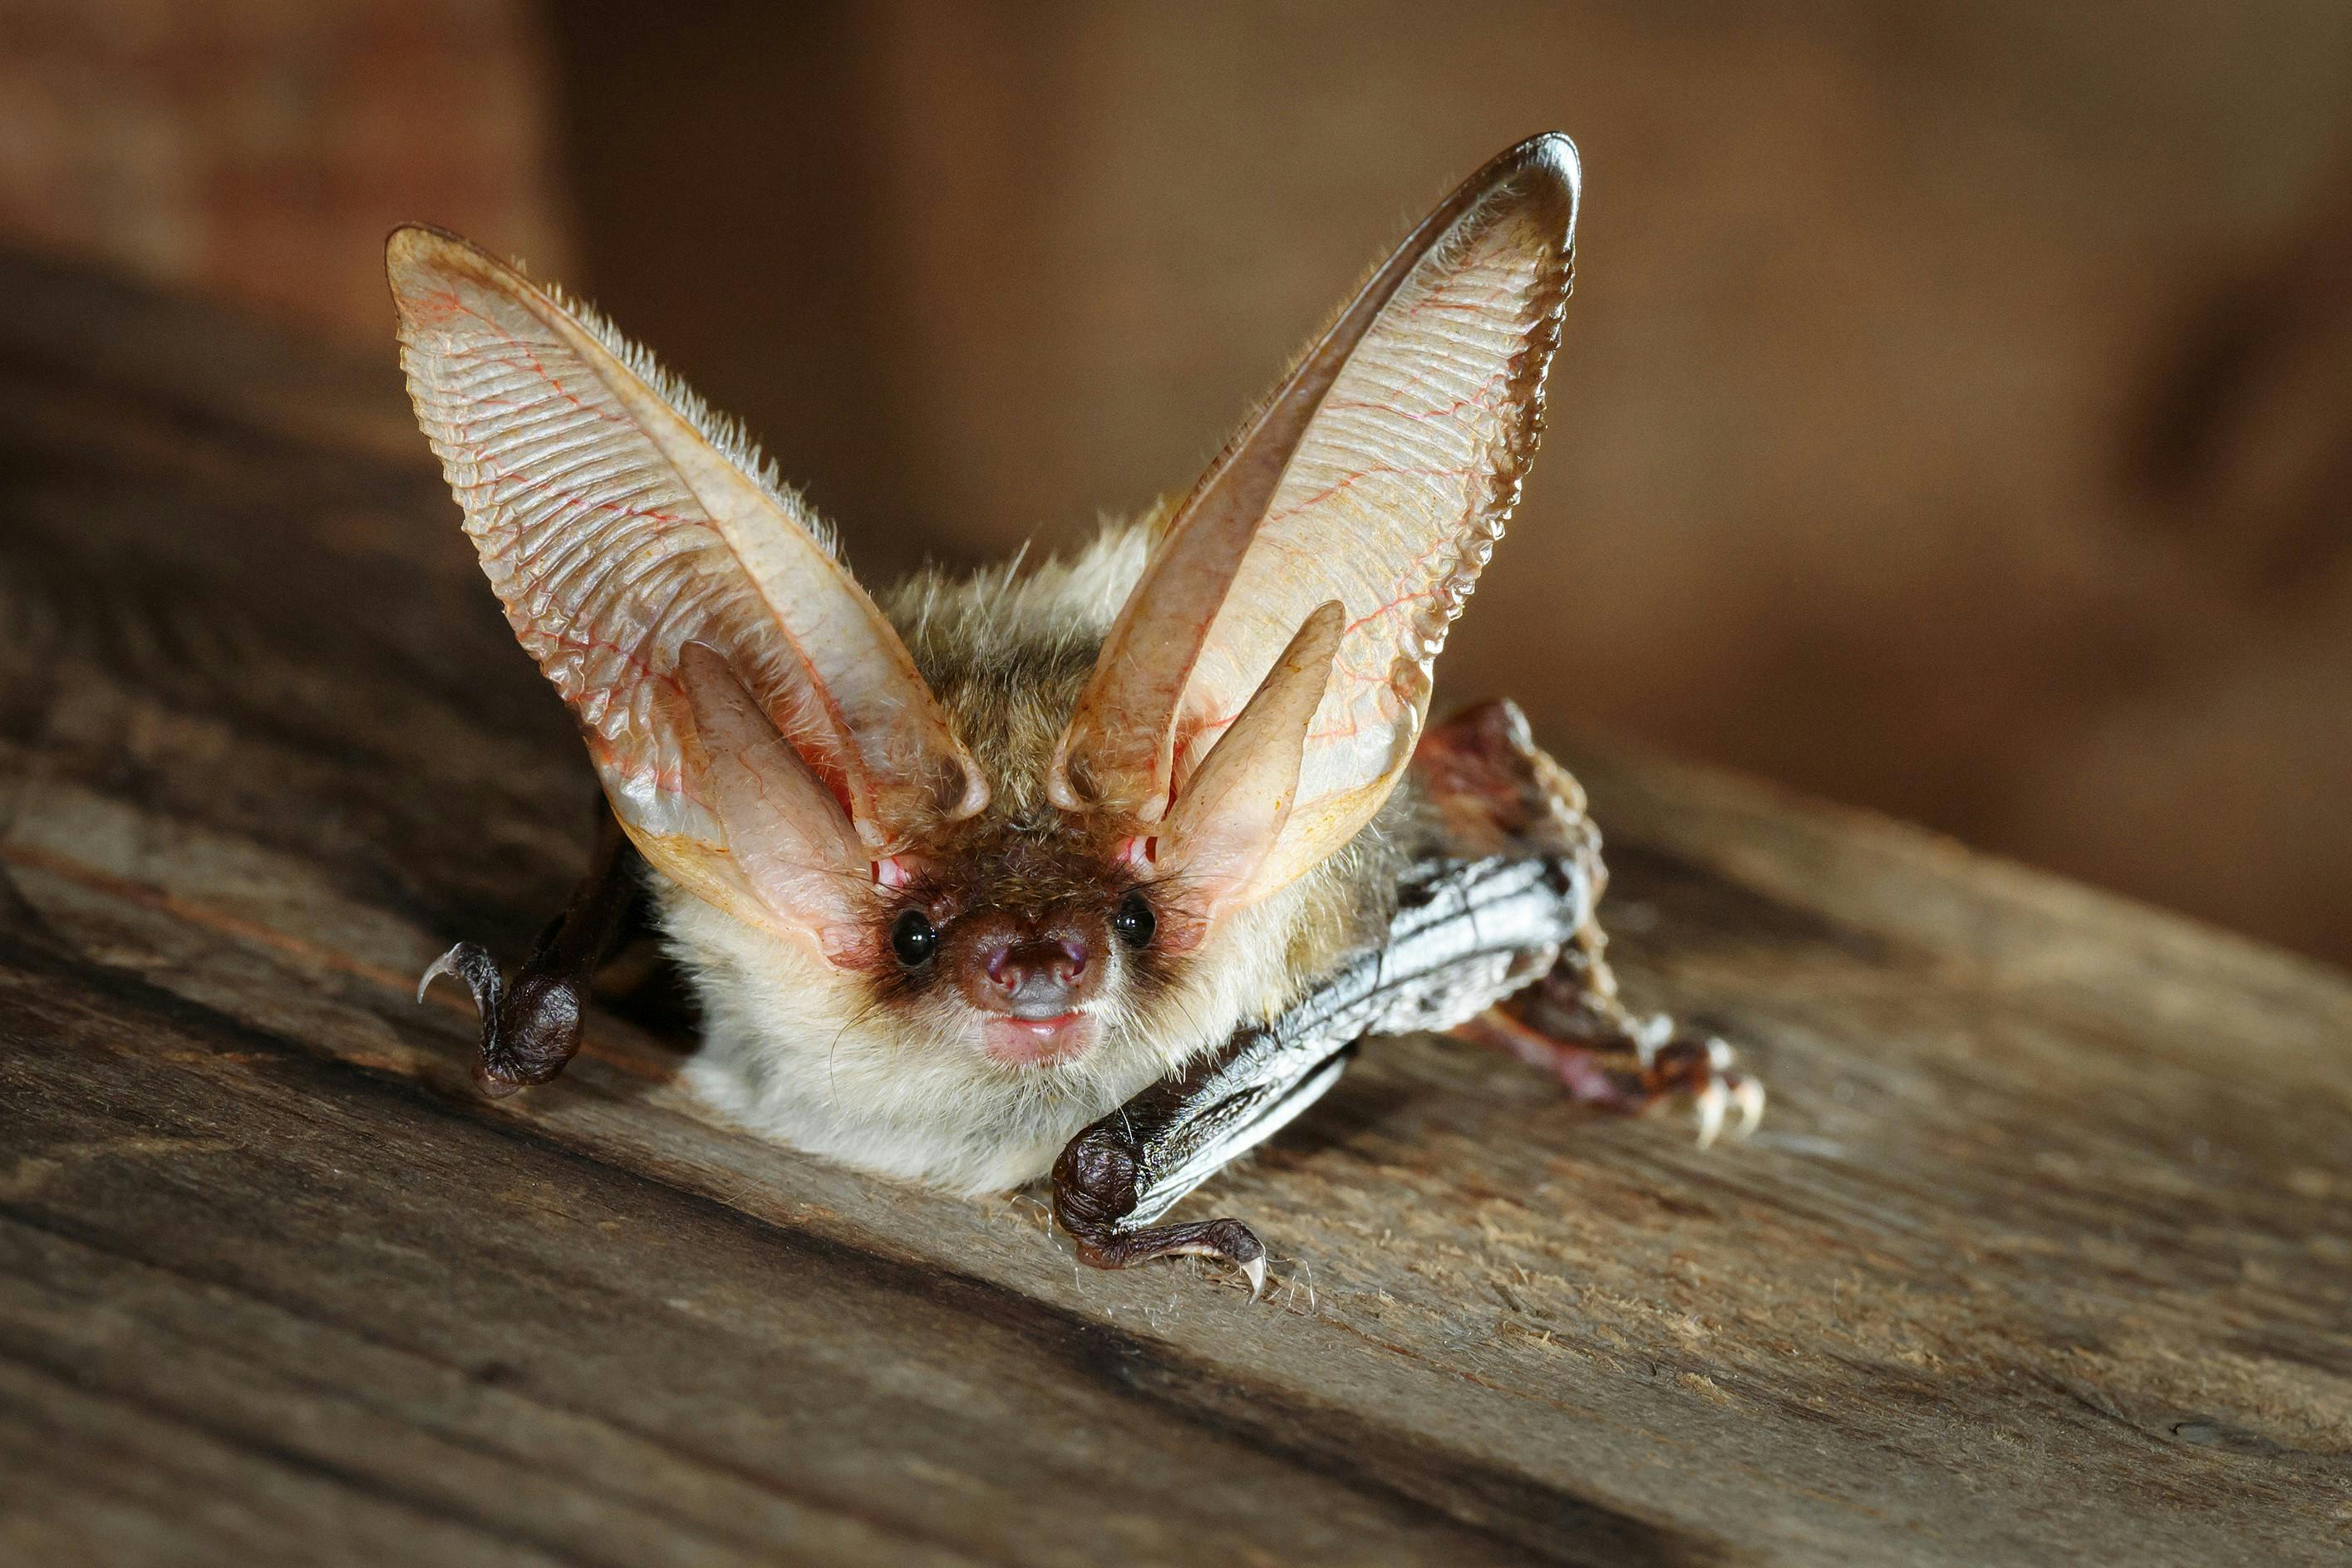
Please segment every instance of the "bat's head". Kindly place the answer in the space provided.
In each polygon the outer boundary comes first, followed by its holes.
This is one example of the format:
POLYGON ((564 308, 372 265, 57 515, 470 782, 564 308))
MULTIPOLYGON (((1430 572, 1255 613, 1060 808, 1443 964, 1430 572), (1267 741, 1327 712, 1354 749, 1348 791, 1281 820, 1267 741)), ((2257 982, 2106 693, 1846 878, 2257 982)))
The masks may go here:
POLYGON ((712 1036, 770 1041, 768 1087, 736 1105, 800 1142, 881 1166, 974 1184, 1050 1155, 1056 1140, 1284 998, 1377 892, 1364 831, 1391 797, 1425 718, 1431 665, 1517 500, 1567 293, 1577 183, 1573 148, 1555 135, 1515 147, 1447 198, 1371 277, 1180 504, 1067 566, 909 586, 884 612, 850 579, 827 532, 735 433, 600 321, 452 235, 399 230, 388 258, 411 393, 516 633, 576 713, 618 819, 667 883, 672 932, 701 975, 712 1036), (941 1150, 1021 1146, 1010 1164, 941 1150))

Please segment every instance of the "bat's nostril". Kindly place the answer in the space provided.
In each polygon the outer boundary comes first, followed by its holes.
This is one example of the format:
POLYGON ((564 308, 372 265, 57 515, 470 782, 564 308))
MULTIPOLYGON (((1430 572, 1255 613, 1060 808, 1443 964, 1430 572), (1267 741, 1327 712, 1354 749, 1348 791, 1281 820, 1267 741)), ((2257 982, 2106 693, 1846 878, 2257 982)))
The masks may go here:
POLYGON ((1090 945, 1072 936, 1042 937, 1033 936, 992 943, 975 954, 969 994, 976 1005, 1006 1011, 1019 1018, 1042 1018, 1066 1013, 1079 1002, 1091 955, 1090 945))

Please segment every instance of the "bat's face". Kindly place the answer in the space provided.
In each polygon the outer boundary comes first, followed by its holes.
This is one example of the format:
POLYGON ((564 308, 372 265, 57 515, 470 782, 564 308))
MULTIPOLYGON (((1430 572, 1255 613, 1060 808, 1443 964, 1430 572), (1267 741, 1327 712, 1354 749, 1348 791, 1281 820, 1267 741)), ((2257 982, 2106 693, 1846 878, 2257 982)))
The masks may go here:
POLYGON ((1382 266, 1178 507, 1068 565, 906 589, 885 612, 849 577, 825 529, 737 434, 598 320, 452 235, 398 230, 388 260, 411 394, 516 634, 575 712, 617 818, 663 879, 672 934, 703 983, 710 1037, 764 1054, 758 1089, 734 1106, 792 1138, 862 1162, 971 1184, 1048 1159, 1059 1138, 1296 989, 1368 862, 1363 832, 1387 802, 1423 724, 1432 664, 1501 533, 1540 426, 1541 390, 1568 292, 1577 168, 1565 138, 1538 137, 1498 158, 1440 205, 1382 266))
POLYGON ((931 862, 911 868, 908 882, 886 901, 877 936, 889 955, 875 987, 877 1000, 905 1015, 919 1032, 982 1052, 994 1061, 1015 1068, 1074 1061, 1097 1043, 1105 1028, 1129 1027, 1138 987, 1151 984, 1158 921, 1153 896, 1076 844, 1044 834, 983 834, 956 844, 931 862))
POLYGON ((1091 1056, 1110 1042, 1139 1046, 1157 1061, 1172 1055, 1160 1045, 1171 1003, 1188 993, 1204 928, 1179 882, 1157 878, 1121 847, 1065 823, 1033 820, 1014 823, 993 819, 951 837, 938 852, 901 862, 904 881, 876 898, 872 958, 863 971, 874 1009, 890 1015, 894 1029, 1013 1070, 1069 1066, 1093 1071, 1091 1056))

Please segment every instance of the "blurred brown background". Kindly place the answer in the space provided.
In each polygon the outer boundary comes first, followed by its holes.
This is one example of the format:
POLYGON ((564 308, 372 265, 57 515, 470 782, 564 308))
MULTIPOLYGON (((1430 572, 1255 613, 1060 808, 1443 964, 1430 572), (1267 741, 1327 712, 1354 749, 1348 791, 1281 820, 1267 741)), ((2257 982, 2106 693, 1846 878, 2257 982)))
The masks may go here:
POLYGON ((1579 291, 1553 383, 1551 434, 1519 521, 1444 664, 1444 699, 1512 692, 1548 727, 1613 733, 1927 822, 1966 839, 2344 961, 2352 949, 2352 24, 2343 0, 1747 4, 652 6, 407 0, 0 0, 0 241, 65 252, 281 317, 392 361, 379 245, 392 222, 419 216, 459 229, 591 294, 721 406, 740 413, 844 530, 868 574, 1066 541, 1183 482, 1364 267, 1453 180, 1529 130, 1569 130, 1587 161, 1579 291))

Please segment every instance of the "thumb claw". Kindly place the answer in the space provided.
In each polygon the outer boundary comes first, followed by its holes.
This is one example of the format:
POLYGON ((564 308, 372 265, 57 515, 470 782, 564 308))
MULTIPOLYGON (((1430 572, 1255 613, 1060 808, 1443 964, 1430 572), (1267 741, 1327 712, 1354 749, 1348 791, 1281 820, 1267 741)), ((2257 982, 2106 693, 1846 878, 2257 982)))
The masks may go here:
POLYGON ((417 984, 415 998, 418 1003, 423 1002, 428 990, 435 980, 445 976, 457 976, 462 978, 460 965, 461 955, 467 945, 462 942, 454 945, 425 969, 417 984))
POLYGON ((434 961, 420 977, 416 995, 421 1003, 435 980, 447 975, 466 985, 487 1030, 496 1016, 504 993, 504 983, 496 962, 485 948, 473 942, 458 942, 434 961))

